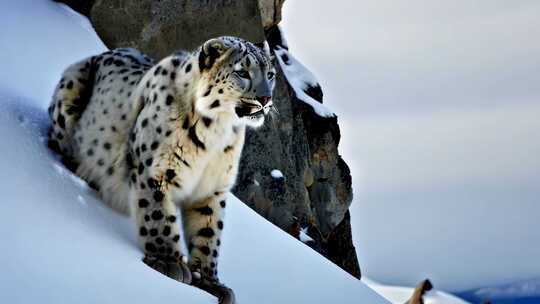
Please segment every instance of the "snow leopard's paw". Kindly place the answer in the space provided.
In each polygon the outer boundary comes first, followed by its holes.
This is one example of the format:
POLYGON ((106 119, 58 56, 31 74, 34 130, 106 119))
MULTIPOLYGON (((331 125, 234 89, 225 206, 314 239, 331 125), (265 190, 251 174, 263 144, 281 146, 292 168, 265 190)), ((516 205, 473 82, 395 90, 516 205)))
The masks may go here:
POLYGON ((219 302, 219 303, 224 304, 236 304, 235 294, 234 294, 233 290, 223 285, 222 286, 220 289, 220 295, 218 296, 219 302))
POLYGON ((152 256, 147 255, 143 260, 147 265, 159 272, 173 279, 186 284, 192 284, 192 274, 188 266, 180 259, 169 259, 160 257, 152 256))
POLYGON ((223 284, 219 283, 219 281, 211 279, 203 276, 201 279, 194 278, 192 284, 193 285, 203 290, 204 290, 218 298, 219 304, 236 304, 235 294, 232 289, 228 287, 223 284))

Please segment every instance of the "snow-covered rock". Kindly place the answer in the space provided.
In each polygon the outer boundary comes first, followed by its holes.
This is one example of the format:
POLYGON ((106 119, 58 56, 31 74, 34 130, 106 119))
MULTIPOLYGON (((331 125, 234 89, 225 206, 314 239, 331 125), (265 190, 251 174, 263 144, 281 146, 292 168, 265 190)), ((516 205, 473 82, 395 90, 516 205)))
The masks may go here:
MULTIPOLYGON (((274 107, 279 111, 278 115, 271 115, 262 128, 246 131, 246 143, 240 163, 238 183, 232 192, 260 214, 286 231, 293 231, 298 223, 303 227, 313 226, 310 233, 314 240, 310 246, 355 276, 360 278, 360 269, 355 249, 352 245, 350 224, 346 215, 352 200, 351 175, 347 164, 341 157, 338 150, 340 143, 340 127, 336 116, 326 117, 320 116, 313 107, 299 98, 280 65, 276 62, 276 86, 273 92, 274 107), (269 173, 275 169, 279 169, 285 178, 275 178, 269 173), (251 182, 254 178, 260 183, 259 188, 251 182)), ((267 40, 272 50, 286 49, 283 33, 276 27, 268 31, 267 40)), ((323 99, 321 88, 312 77, 304 93, 314 99, 317 104, 323 99)))
POLYGON ((303 101, 313 107, 314 111, 319 115, 323 117, 332 117, 336 115, 320 102, 319 102, 305 92, 311 87, 318 86, 318 83, 314 75, 293 56, 287 49, 277 46, 274 50, 276 54, 276 57, 287 79, 294 91, 298 99, 303 101))

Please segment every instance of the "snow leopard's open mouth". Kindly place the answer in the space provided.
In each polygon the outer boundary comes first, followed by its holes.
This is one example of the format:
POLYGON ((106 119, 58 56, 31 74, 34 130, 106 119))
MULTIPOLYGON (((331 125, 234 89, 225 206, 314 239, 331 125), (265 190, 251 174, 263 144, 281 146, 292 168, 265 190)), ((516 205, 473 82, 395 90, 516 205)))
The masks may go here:
POLYGON ((260 110, 255 112, 248 115, 250 117, 256 117, 262 115, 264 115, 264 113, 263 109, 260 110))
POLYGON ((240 98, 240 102, 235 109, 236 114, 240 117, 245 117, 247 116, 252 117, 256 117, 262 115, 264 115, 264 111, 262 106, 260 104, 256 99, 242 98, 240 98))

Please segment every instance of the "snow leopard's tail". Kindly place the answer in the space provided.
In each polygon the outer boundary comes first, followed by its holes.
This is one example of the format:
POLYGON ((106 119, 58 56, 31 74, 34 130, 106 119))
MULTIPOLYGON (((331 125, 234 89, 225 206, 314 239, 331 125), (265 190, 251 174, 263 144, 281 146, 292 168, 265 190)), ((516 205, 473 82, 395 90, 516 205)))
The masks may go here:
POLYGON ((95 71, 93 61, 95 57, 89 57, 68 67, 64 72, 54 92, 51 104, 48 110, 52 123, 50 132, 49 145, 52 149, 68 158, 72 157, 72 145, 69 143, 73 140, 74 129, 77 122, 80 118, 90 100, 92 93, 94 83, 95 71))

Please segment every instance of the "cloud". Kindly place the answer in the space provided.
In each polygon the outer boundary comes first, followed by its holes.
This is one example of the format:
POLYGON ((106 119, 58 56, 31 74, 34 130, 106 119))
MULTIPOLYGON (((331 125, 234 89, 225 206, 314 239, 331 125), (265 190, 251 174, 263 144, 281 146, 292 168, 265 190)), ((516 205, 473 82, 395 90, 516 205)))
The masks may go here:
POLYGON ((292 53, 315 73, 323 87, 326 105, 337 113, 343 137, 339 148, 352 171, 355 197, 351 210, 354 239, 363 273, 381 281, 414 286, 418 280, 428 277, 441 289, 460 290, 532 277, 539 275, 540 237, 537 216, 540 212, 540 118, 540 38, 539 1, 391 1, 342 1, 334 3, 318 0, 285 1, 283 26, 292 53))
POLYGON ((413 286, 419 280, 429 276, 440 288, 452 291, 499 284, 538 276, 540 269, 537 259, 540 254, 538 221, 537 217, 540 212, 540 143, 537 139, 540 128, 540 104, 519 104, 487 109, 484 108, 399 115, 360 116, 353 120, 341 120, 342 138, 340 150, 352 169, 355 199, 351 208, 353 238, 364 275, 388 282, 413 286))
POLYGON ((364 183, 376 191, 386 192, 390 188, 396 191, 428 191, 441 186, 470 184, 471 188, 478 184, 491 185, 516 184, 535 181, 540 182, 540 141, 536 140, 540 127, 540 104, 517 103, 488 108, 462 109, 425 112, 405 115, 399 114, 368 116, 361 115, 351 120, 344 118, 340 120, 343 137, 341 149, 346 159, 350 159, 358 173, 365 177, 364 183))
POLYGON ((540 40, 533 38, 540 36, 540 21, 537 17, 540 5, 538 1, 521 1, 517 4, 500 1, 476 1, 462 2, 434 1, 382 1, 346 1, 333 5, 320 1, 290 1, 285 4, 283 25, 290 43, 291 51, 318 75, 326 89, 327 103, 336 105, 338 114, 351 112, 355 106, 361 111, 368 112, 405 110, 411 107, 426 107, 484 105, 507 102, 510 97, 526 102, 537 102, 540 91, 540 40))

